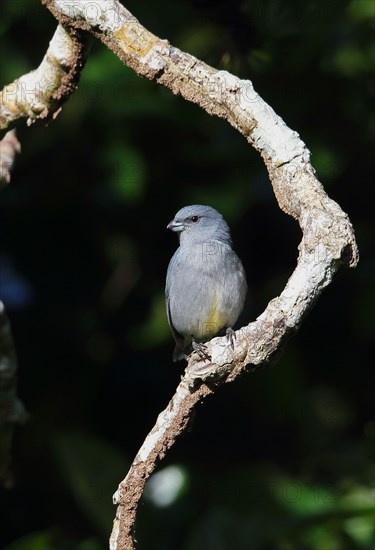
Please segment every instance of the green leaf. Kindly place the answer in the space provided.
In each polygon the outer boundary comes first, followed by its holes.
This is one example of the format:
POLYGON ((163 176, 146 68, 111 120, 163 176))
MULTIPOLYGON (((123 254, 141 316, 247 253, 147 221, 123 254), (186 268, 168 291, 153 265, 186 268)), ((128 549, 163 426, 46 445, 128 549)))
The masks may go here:
POLYGON ((217 43, 222 37, 223 34, 221 29, 212 25, 204 24, 205 25, 195 26, 184 30, 178 38, 179 47, 183 50, 188 52, 195 56, 203 58, 209 54, 217 43))
POLYGON ((312 152, 312 158, 313 164, 319 176, 323 180, 331 180, 337 178, 342 172, 344 168, 344 162, 337 152, 333 150, 327 146, 323 145, 318 145, 311 148, 312 152))
POLYGON ((158 345, 164 342, 170 334, 170 331, 168 325, 165 304, 165 298, 164 293, 159 293, 154 297, 148 317, 142 324, 131 329, 128 334, 128 339, 129 343, 138 349, 147 349, 158 345))
POLYGON ((128 470, 129 462, 120 453, 101 438, 82 432, 64 432, 55 437, 53 444, 54 450, 63 478, 69 487, 78 505, 82 511, 100 533, 107 536, 110 532, 115 512, 111 497, 128 470))
POLYGON ((138 151, 126 145, 122 146, 109 146, 105 161, 109 171, 109 183, 119 197, 127 202, 137 202, 143 195, 145 190, 146 170, 144 159, 138 151))
POLYGON ((375 17, 375 2, 372 0, 353 0, 348 6, 347 10, 352 19, 356 21, 363 21, 368 19, 370 20, 375 17))
POLYGON ((7 546, 2 550, 25 550, 26 547, 29 550, 52 550, 53 538, 54 538, 51 531, 42 531, 44 532, 32 533, 32 534, 22 538, 7 546))

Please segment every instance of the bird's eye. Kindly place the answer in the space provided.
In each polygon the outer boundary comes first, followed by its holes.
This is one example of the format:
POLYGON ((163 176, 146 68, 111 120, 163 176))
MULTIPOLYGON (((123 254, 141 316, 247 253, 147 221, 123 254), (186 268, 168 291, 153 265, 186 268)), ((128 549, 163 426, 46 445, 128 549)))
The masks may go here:
POLYGON ((195 223, 199 221, 199 217, 195 215, 196 216, 192 216, 191 218, 191 221, 195 223))

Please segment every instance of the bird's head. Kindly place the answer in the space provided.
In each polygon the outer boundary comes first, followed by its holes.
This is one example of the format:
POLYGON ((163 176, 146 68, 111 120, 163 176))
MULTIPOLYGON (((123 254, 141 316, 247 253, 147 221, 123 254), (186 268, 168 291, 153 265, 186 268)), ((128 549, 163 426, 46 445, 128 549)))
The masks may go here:
POLYGON ((168 224, 167 228, 179 234, 180 242, 182 245, 186 242, 203 242, 211 240, 217 240, 231 245, 231 240, 229 228, 222 215, 212 207, 204 205, 191 205, 183 208, 178 211, 172 221, 168 224))

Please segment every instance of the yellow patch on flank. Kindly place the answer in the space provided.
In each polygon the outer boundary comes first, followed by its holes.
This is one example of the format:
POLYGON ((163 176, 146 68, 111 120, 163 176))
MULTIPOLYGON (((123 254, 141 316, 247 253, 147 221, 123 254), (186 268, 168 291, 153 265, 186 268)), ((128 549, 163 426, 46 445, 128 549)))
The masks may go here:
POLYGON ((200 334, 196 336, 203 338, 208 338, 212 337, 218 333, 227 323, 227 316, 223 312, 219 310, 218 305, 218 301, 217 298, 207 319, 202 322, 202 327, 200 327, 200 334))

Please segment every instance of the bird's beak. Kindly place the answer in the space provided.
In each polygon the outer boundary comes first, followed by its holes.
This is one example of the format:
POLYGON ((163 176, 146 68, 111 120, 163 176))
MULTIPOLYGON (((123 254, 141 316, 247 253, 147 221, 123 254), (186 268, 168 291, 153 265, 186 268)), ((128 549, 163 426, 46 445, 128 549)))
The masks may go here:
POLYGON ((171 230, 175 232, 181 232, 184 228, 184 224, 175 220, 173 220, 167 225, 167 229, 171 230))

